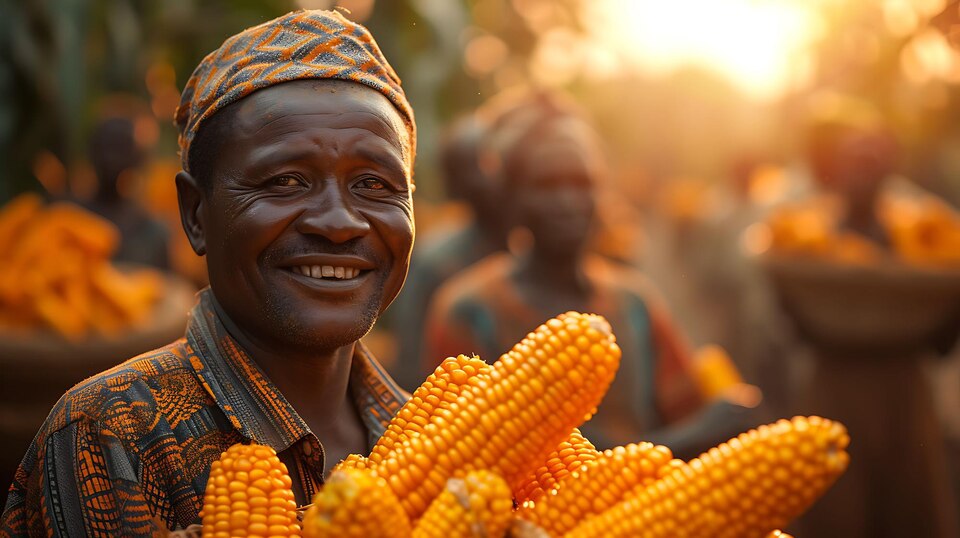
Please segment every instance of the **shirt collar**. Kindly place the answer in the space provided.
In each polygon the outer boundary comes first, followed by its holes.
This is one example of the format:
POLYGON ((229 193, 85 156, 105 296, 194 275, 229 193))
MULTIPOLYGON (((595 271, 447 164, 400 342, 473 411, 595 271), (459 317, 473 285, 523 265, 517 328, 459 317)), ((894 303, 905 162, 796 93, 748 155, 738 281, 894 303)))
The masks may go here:
MULTIPOLYGON (((199 301, 192 311, 186 332, 187 342, 191 350, 190 362, 205 388, 235 428, 245 437, 281 452, 311 433, 305 422, 257 365, 228 333, 215 312, 211 290, 207 288, 199 292, 199 301)), ((389 376, 364 345, 359 341, 355 347, 350 376, 350 391, 368 433, 368 441, 371 447, 384 432, 389 421, 409 397, 389 376)))

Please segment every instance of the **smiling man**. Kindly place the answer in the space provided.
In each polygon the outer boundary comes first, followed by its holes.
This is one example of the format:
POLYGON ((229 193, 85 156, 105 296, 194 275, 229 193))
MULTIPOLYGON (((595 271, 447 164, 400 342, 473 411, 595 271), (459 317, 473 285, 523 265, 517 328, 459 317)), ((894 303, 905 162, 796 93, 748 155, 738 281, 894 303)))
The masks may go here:
POLYGON ((0 536, 148 536, 197 523, 211 463, 231 444, 250 441, 274 447, 291 472, 297 503, 308 504, 329 468, 349 453, 367 453, 406 397, 359 341, 398 293, 405 278, 414 235, 411 172, 415 148, 414 117, 395 75, 366 29, 330 12, 302 10, 237 34, 203 60, 186 85, 177 115, 183 170, 176 177, 183 227, 196 253, 207 256, 210 287, 200 294, 184 338, 86 380, 69 391, 53 409, 17 471, 0 524, 0 536))

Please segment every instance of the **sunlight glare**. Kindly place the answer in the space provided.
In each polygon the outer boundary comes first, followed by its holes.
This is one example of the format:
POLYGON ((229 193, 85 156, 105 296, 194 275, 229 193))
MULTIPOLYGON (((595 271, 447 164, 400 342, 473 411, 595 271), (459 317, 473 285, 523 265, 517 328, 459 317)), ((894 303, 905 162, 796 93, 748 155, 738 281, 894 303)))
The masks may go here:
POLYGON ((711 70, 722 75, 754 97, 764 99, 776 97, 802 81, 809 66, 808 47, 822 30, 823 24, 810 4, 799 0, 596 0, 585 3, 591 32, 595 38, 619 50, 624 59, 634 64, 638 68, 654 75, 665 74, 684 66, 695 66, 711 70))

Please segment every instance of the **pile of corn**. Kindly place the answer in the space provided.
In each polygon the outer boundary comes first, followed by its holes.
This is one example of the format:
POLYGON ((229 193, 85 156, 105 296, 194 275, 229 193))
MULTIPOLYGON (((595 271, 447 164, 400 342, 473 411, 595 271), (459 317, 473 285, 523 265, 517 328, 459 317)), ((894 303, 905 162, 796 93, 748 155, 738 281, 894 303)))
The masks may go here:
POLYGON ((940 198, 927 194, 890 194, 882 197, 878 205, 877 218, 890 242, 889 252, 876 243, 856 233, 841 230, 839 224, 840 211, 830 200, 822 199, 782 206, 772 213, 762 227, 770 237, 770 248, 778 252, 822 258, 849 264, 873 264, 891 256, 909 264, 938 267, 960 266, 960 213, 940 198))
POLYGON ((942 200, 931 195, 910 197, 888 197, 881 206, 879 213, 880 220, 889 235, 895 253, 904 261, 920 265, 935 266, 960 266, 960 213, 942 200))
MULTIPOLYGON (((607 322, 600 316, 568 313, 544 324, 492 365, 464 356, 446 359, 404 405, 368 457, 353 455, 339 464, 306 513, 302 525, 303 538, 382 536, 386 537, 619 536, 787 536, 778 532, 819 497, 846 468, 848 438, 842 424, 815 417, 785 420, 747 432, 687 463, 674 459, 669 448, 642 442, 600 452, 575 428, 591 416, 617 370, 620 353, 607 322)), ((215 466, 210 479, 204 511, 204 531, 236 536, 299 536, 288 523, 290 503, 275 507, 265 499, 291 497, 279 481, 243 486, 235 463, 215 466), (252 506, 269 506, 278 526, 264 529, 261 519, 253 520, 252 506), (222 478, 223 469, 235 469, 231 478, 222 478)), ((267 447, 238 445, 230 449, 260 455, 267 447)), ((223 457, 236 461, 238 456, 229 452, 223 457)))
POLYGON ((770 237, 770 248, 778 252, 833 260, 840 263, 868 265, 881 261, 884 253, 880 246, 858 234, 840 230, 839 225, 840 210, 828 200, 818 198, 811 201, 781 206, 769 216, 764 225, 770 237))
POLYGON ((19 331, 50 330, 68 339, 79 340, 92 333, 114 335, 147 319, 162 290, 162 278, 156 271, 143 269, 133 272, 120 272, 108 261, 119 245, 120 234, 113 224, 75 205, 61 202, 46 206, 38 195, 30 193, 17 197, 0 210, 0 250, 5 258, 0 267, 0 327, 19 331))

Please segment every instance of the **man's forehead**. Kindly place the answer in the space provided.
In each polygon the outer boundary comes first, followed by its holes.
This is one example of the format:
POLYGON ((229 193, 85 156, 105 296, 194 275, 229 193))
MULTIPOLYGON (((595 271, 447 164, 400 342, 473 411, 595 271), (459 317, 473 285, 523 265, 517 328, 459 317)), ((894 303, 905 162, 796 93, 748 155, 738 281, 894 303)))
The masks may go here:
POLYGON ((298 80, 259 90, 222 110, 213 119, 218 135, 245 146, 263 147, 289 144, 293 136, 310 129, 314 119, 319 127, 337 129, 359 129, 369 132, 382 139, 397 150, 406 174, 410 174, 411 158, 410 134, 393 104, 380 93, 356 83, 338 80, 298 80))
POLYGON ((352 82, 325 80, 301 80, 270 87, 251 94, 235 104, 234 127, 246 130, 260 129, 288 116, 309 115, 340 117, 345 121, 376 121, 397 132, 398 136, 405 130, 402 118, 386 97, 376 91, 352 82))

